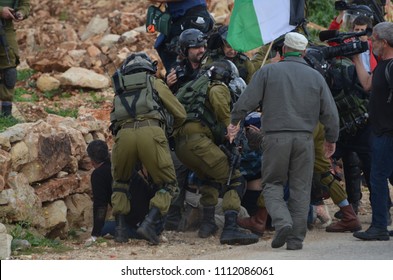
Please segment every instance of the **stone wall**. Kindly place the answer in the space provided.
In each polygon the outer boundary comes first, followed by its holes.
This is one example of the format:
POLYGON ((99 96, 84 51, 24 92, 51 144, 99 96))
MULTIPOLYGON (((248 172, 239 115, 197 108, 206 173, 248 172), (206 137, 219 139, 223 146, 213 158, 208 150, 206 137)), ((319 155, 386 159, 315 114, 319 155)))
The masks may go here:
POLYGON ((55 115, 48 115, 45 119, 32 123, 19 123, 0 134, 0 222, 4 224, 14 224, 18 222, 28 222, 42 234, 51 238, 65 238, 69 229, 92 226, 92 207, 90 177, 92 167, 86 152, 87 144, 94 139, 110 141, 111 136, 108 130, 108 123, 87 115, 77 119, 60 117, 55 115))

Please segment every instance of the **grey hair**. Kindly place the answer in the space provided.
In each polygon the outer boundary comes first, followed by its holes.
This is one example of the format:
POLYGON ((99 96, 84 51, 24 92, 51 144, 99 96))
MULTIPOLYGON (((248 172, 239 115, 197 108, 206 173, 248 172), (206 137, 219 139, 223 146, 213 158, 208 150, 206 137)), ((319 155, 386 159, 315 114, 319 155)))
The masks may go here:
POLYGON ((389 46, 392 47, 393 47, 393 22, 381 22, 374 26, 373 31, 376 35, 377 33, 377 38, 375 39, 386 40, 389 46))

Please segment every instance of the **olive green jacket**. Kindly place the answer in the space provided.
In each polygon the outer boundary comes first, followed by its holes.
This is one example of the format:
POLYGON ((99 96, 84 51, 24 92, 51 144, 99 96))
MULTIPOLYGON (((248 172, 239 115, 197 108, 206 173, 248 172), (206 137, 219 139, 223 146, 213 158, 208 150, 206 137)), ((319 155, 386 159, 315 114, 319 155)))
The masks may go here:
MULTIPOLYGON (((8 56, 10 61, 8 61, 6 53, 4 46, 0 43, 0 69, 2 69, 11 67, 15 67, 19 62, 19 50, 17 42, 16 37, 15 29, 13 20, 8 20, 2 19, 3 26, 3 30, 0 30, 0 36, 5 36, 5 40, 3 40, 8 48, 8 56)), ((18 7, 13 8, 15 11, 19 11, 24 14, 24 19, 28 17, 30 12, 30 0, 18 0, 18 7)), ((9 0, 0 0, 0 14, 1 16, 4 7, 13 7, 15 1, 9 0)))

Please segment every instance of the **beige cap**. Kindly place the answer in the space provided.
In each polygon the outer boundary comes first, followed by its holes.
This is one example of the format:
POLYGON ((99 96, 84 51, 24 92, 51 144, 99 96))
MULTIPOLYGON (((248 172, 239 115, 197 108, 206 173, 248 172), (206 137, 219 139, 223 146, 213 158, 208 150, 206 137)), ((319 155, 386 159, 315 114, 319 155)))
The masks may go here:
POLYGON ((285 37, 284 44, 289 47, 293 49, 301 51, 305 50, 308 44, 308 42, 307 38, 303 35, 299 33, 295 32, 290 32, 285 35, 285 37))

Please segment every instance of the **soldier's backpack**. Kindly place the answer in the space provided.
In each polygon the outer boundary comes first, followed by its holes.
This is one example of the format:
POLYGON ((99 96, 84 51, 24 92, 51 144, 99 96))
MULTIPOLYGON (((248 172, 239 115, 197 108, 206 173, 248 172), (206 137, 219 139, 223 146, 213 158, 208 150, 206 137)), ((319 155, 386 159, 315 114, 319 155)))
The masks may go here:
POLYGON ((162 104, 157 92, 152 85, 154 77, 146 71, 133 73, 126 75, 122 75, 120 70, 115 73, 112 78, 113 84, 115 91, 114 104, 114 108, 111 113, 111 122, 115 122, 130 119, 132 120, 145 119, 145 118, 162 120, 165 125, 166 123, 166 128, 170 128, 172 120, 171 115, 167 112, 162 104))
MULTIPOLYGON (((184 107, 186 111, 187 115, 186 122, 193 121, 201 121, 205 125, 211 129, 216 144, 221 144, 223 140, 225 132, 225 125, 218 122, 215 115, 210 108, 207 107, 206 102, 207 95, 209 88, 212 84, 208 72, 206 72, 196 79, 189 82, 179 89, 176 96, 179 101, 184 107)), ((213 83, 220 84, 220 82, 213 81, 213 83)))
POLYGON ((367 108, 368 104, 367 93, 362 88, 357 78, 355 67, 350 59, 346 58, 341 58, 332 60, 331 66, 328 71, 328 75, 330 76, 330 84, 329 86, 336 104, 338 110, 340 122, 340 137, 342 140, 349 136, 354 136, 357 132, 360 129, 366 125, 368 117, 367 108))

